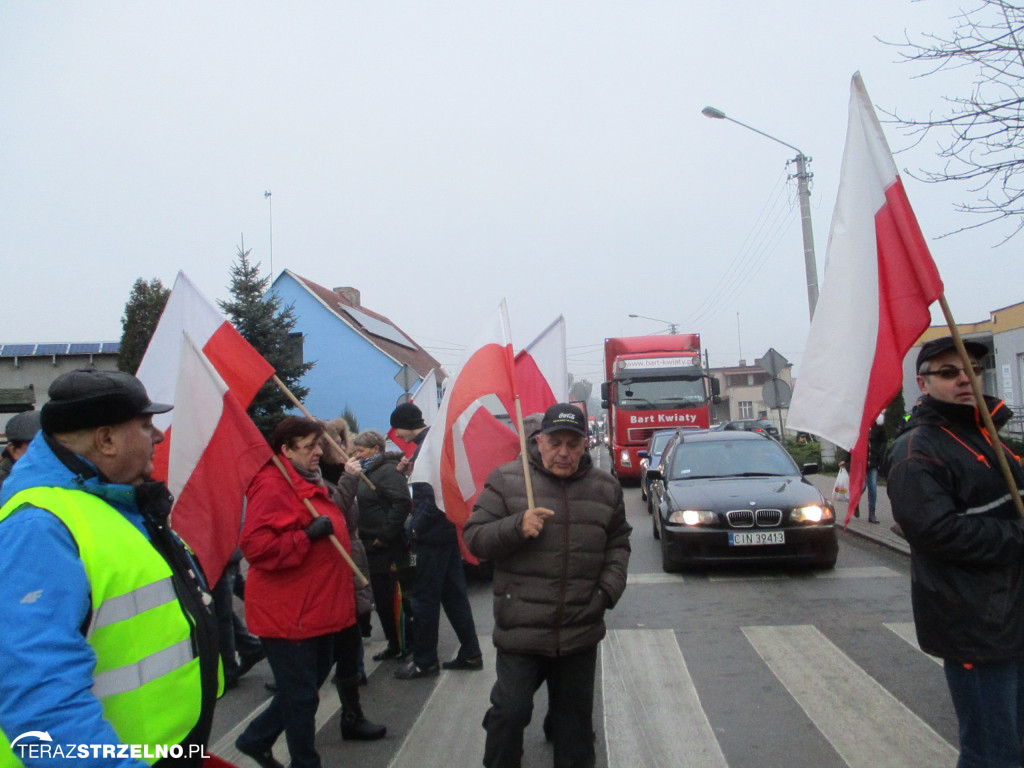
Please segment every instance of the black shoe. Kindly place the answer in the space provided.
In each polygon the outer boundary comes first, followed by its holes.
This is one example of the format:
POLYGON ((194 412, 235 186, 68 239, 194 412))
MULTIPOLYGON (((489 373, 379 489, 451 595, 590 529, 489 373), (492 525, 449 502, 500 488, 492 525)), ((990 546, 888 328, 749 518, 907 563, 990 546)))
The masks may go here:
POLYGON ((372 659, 377 662, 399 658, 402 652, 400 648, 388 645, 384 650, 373 655, 372 659))
POLYGON ((860 511, 859 506, 855 509, 854 516, 854 517, 859 518, 860 516, 860 511))
POLYGON ((483 669, 483 661, 481 656, 469 658, 461 658, 457 657, 453 660, 442 663, 441 667, 446 670, 454 670, 479 671, 483 669))
POLYGON ((264 683, 264 687, 268 692, 276 693, 278 689, 275 681, 268 681, 264 683))
POLYGON ((412 656, 413 650, 411 646, 410 646, 399 652, 399 653, 395 658, 399 661, 405 661, 409 660, 412 656))
POLYGON ((269 750, 261 751, 243 744, 241 739, 235 741, 235 746, 238 751, 250 758, 263 768, 284 768, 283 764, 274 758, 273 753, 269 750))
POLYGON ((265 658, 265 652, 261 649, 252 653, 240 654, 240 661, 238 669, 238 676, 240 677, 249 671, 260 661, 265 658))
POLYGON ((343 740, 373 741, 383 738, 386 734, 387 730, 386 726, 373 723, 362 717, 349 722, 343 717, 341 721, 341 735, 343 740))
POLYGON ((431 677, 435 677, 439 675, 440 669, 438 662, 423 668, 418 667, 413 660, 409 662, 398 669, 394 674, 395 678, 404 680, 431 677))
POLYGON ((881 522, 875 517, 869 517, 869 518, 868 522, 872 524, 878 524, 881 522))
POLYGON ((365 673, 361 673, 358 683, 360 687, 368 685, 368 679, 365 673))

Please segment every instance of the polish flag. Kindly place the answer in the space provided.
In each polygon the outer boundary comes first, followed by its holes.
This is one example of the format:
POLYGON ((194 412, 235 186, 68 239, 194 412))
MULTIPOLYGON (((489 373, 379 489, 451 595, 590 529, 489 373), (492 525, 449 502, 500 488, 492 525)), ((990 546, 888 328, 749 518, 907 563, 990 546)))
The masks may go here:
MULTIPOLYGON (((274 372, 269 363, 258 353, 199 291, 183 272, 179 272, 159 322, 136 375, 143 382, 151 399, 156 402, 173 402, 177 386, 178 365, 185 332, 191 337, 196 345, 210 361, 242 407, 247 408, 260 388, 274 372)), ((168 461, 173 440, 172 422, 179 408, 154 417, 154 423, 166 433, 165 441, 158 445, 154 460, 156 480, 169 479, 168 461)))
MULTIPOLYGON (((436 369, 431 369, 421 382, 415 393, 408 400, 420 408, 425 424, 431 425, 438 411, 436 369)), ((386 435, 406 456, 411 458, 415 452, 417 445, 403 440, 398 436, 394 428, 390 428, 386 435)))
POLYGON ((905 355, 930 324, 930 305, 943 294, 942 282, 913 212, 880 125, 858 72, 852 78, 848 131, 835 210, 833 214, 823 286, 811 326, 787 423, 791 429, 811 432, 844 447, 852 447, 848 523, 858 501, 866 475, 867 441, 870 426, 901 389, 905 355))
POLYGON ((545 411, 551 405, 568 401, 568 375, 566 357, 566 341, 564 316, 560 316, 514 357, 517 391, 524 416, 545 411))
POLYGON ((168 486, 175 499, 171 517, 172 528, 186 541, 196 555, 210 584, 215 584, 237 545, 242 519, 245 492, 254 476, 272 456, 270 447, 208 358, 198 348, 189 334, 185 333, 181 348, 175 395, 175 438, 170 448, 170 474, 168 486))
POLYGON ((503 300, 494 316, 473 341, 456 377, 446 390, 436 416, 422 446, 409 482, 425 482, 433 486, 436 503, 457 527, 463 556, 469 562, 477 562, 462 543, 461 532, 488 475, 496 467, 516 458, 520 451, 519 438, 513 427, 515 385, 512 348, 506 304, 503 300))

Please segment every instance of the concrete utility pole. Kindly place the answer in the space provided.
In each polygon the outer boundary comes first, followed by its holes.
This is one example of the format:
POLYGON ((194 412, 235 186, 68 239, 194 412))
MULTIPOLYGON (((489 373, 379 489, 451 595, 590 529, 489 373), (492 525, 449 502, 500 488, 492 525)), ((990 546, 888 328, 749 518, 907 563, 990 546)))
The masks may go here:
POLYGON ((813 175, 807 171, 807 165, 811 160, 798 148, 758 129, 729 117, 723 111, 707 105, 701 112, 708 118, 727 120, 748 129, 797 152, 797 156, 789 162, 795 162, 797 168, 796 177, 801 215, 805 267, 809 312, 812 320, 818 298, 818 284, 809 199, 810 195, 809 182, 813 175))

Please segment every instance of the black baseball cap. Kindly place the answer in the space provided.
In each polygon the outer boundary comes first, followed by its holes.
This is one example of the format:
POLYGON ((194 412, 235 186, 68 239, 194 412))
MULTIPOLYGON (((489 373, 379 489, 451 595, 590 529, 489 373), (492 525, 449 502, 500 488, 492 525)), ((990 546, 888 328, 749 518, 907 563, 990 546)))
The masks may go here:
POLYGON ((123 372, 80 369, 63 374, 54 380, 49 389, 49 400, 41 410, 42 430, 48 434, 67 432, 127 422, 139 415, 164 413, 172 409, 174 405, 151 402, 143 384, 134 376, 123 372))
POLYGON ((565 430, 574 432, 585 437, 587 433, 586 419, 581 409, 568 403, 561 403, 549 407, 545 412, 541 424, 540 432, 546 434, 558 431, 565 430))
MULTIPOLYGON (((955 342, 951 336, 926 341, 922 346, 917 357, 916 370, 920 371, 921 365, 926 361, 944 353, 956 350, 955 342)), ((967 352, 979 360, 983 359, 989 352, 988 348, 982 343, 968 340, 962 340, 967 352)))

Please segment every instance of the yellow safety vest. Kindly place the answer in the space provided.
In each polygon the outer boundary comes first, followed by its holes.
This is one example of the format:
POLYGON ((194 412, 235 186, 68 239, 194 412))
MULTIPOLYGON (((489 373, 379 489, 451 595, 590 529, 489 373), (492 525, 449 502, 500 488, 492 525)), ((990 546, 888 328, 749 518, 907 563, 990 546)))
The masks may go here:
MULTIPOLYGON (((105 718, 112 724, 122 744, 150 745, 148 754, 156 755, 156 745, 176 745, 182 742, 199 720, 202 702, 200 662, 193 651, 190 622, 178 601, 169 565, 138 529, 113 507, 87 492, 40 486, 17 493, 0 510, 0 522, 25 504, 47 510, 65 523, 75 541, 91 587, 91 614, 85 635, 97 658, 91 691, 103 704, 105 718)), ((10 734, 0 739, 0 766, 21 765, 10 746, 10 734)))

